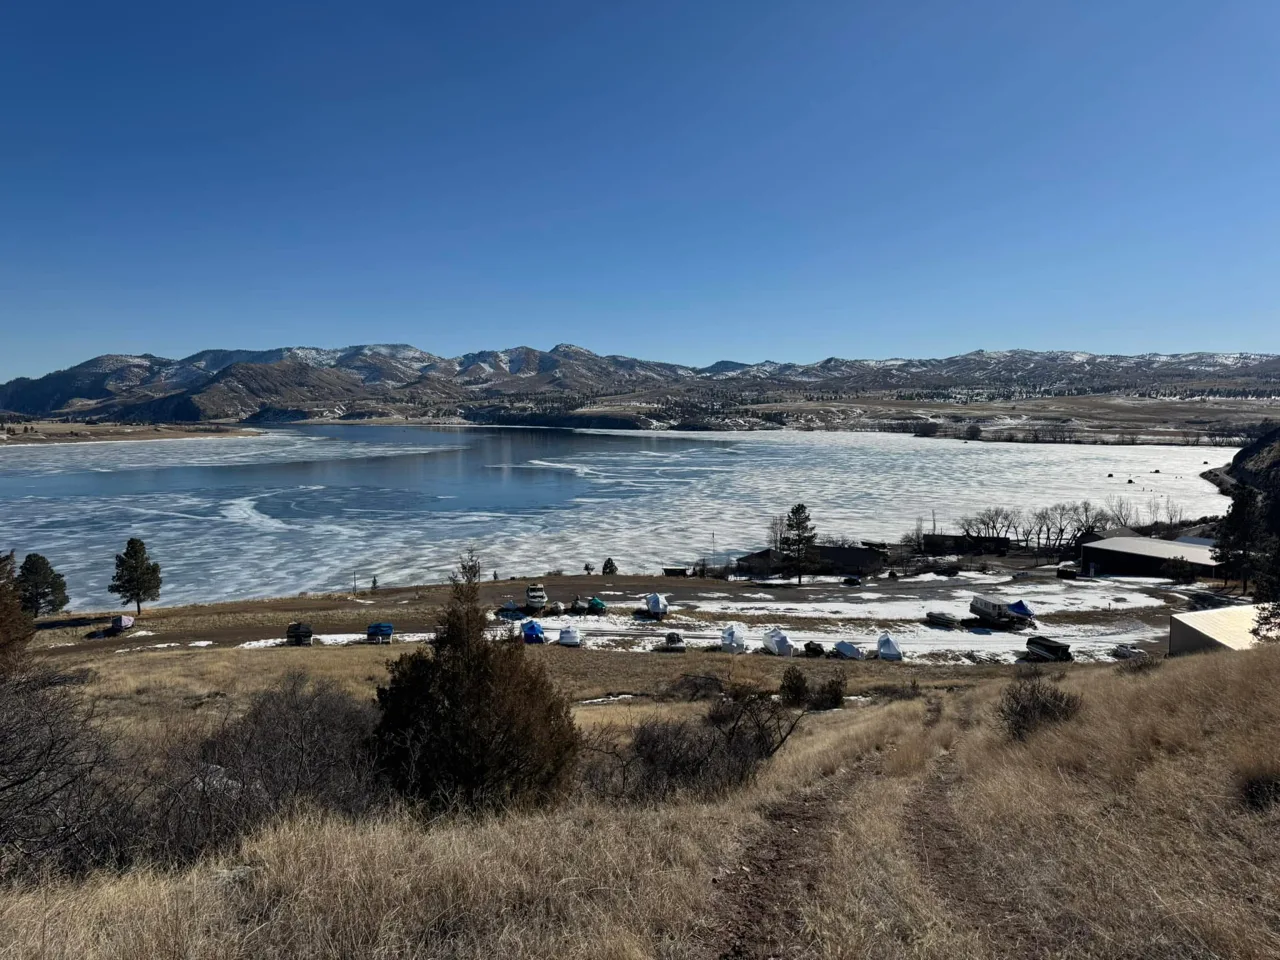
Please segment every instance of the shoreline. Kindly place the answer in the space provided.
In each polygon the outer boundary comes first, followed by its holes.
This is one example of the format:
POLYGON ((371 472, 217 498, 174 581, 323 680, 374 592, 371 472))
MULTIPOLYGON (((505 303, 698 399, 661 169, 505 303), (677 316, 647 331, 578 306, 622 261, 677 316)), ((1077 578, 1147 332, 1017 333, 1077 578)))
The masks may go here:
POLYGON ((172 440, 214 438, 226 439, 251 437, 262 435, 262 429, 240 425, 203 429, 184 428, 170 424, 126 429, 115 426, 95 431, 91 425, 61 423, 57 426, 70 428, 64 432, 49 434, 40 432, 24 434, 20 433, 0 436, 0 450, 10 447, 23 447, 82 444, 138 442, 152 442, 172 440))

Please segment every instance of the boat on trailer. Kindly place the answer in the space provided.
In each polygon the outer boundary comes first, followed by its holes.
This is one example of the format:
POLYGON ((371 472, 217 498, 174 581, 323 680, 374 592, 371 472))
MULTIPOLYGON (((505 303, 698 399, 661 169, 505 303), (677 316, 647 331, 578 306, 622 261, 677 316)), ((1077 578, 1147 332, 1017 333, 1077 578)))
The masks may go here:
POLYGON ((957 629, 961 627, 961 619, 953 614, 941 611, 930 611, 926 613, 926 620, 928 624, 946 629, 957 629))
POLYGON ((1027 650, 1027 659, 1042 662, 1070 662, 1074 659, 1070 651, 1070 644, 1044 637, 1036 636, 1028 639, 1026 644, 1027 650))
POLYGON ((778 656, 789 657, 793 655, 794 648, 786 634, 780 628, 775 626, 764 633, 764 648, 768 653, 778 656))
POLYGON ((571 625, 560 630, 557 642, 560 646, 571 647, 580 647, 584 645, 584 640, 580 631, 571 625))

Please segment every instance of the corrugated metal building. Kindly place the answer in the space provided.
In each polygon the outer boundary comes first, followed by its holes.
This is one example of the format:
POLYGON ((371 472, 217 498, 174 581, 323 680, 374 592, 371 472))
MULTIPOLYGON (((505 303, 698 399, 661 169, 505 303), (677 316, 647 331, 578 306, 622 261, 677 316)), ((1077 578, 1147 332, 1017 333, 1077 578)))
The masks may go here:
POLYGON ((1181 559, 1191 563, 1198 576, 1211 577, 1217 574, 1220 566, 1214 559, 1212 547, 1143 537, 1115 537, 1084 544, 1081 549, 1082 572, 1088 575, 1099 575, 1160 577, 1165 564, 1171 559, 1181 559))
POLYGON ((1218 650, 1245 650, 1255 645, 1259 640, 1252 632, 1255 625, 1258 607, 1254 605, 1239 605, 1175 615, 1170 618, 1169 656, 1218 650))

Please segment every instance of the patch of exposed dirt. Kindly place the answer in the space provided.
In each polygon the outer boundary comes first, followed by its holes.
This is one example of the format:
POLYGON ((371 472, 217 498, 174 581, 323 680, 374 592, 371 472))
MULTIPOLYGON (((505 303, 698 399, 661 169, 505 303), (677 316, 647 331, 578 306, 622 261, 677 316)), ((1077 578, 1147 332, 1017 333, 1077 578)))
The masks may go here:
POLYGON ((827 856, 836 806, 852 792, 859 778, 872 772, 871 761, 860 761, 841 769, 833 776, 789 796, 765 810, 763 826, 748 839, 740 857, 714 878, 715 890, 711 907, 715 934, 703 956, 720 960, 789 960, 818 956, 817 947, 805 932, 801 911, 806 899, 812 897, 829 862, 827 856))

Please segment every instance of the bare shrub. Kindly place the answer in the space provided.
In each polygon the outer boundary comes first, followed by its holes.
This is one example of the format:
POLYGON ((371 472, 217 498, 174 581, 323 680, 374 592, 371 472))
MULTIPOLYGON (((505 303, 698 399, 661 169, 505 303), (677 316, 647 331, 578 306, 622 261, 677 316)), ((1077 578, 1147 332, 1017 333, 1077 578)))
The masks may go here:
POLYGON ((1243 803, 1251 809, 1260 811, 1268 809, 1280 802, 1280 769, 1272 767, 1266 770, 1254 770, 1242 772, 1237 775, 1237 791, 1243 803))
POLYGON ((1134 656, 1119 661, 1116 665, 1116 672, 1121 674, 1137 676, 1147 674, 1161 667, 1165 661, 1164 655, 1149 653, 1144 656, 1134 656))
POLYGON ((366 746, 376 718, 371 704, 360 703, 328 681, 314 681, 294 672, 254 697, 242 718, 226 720, 212 736, 204 738, 178 737, 168 750, 140 816, 146 833, 137 839, 142 853, 165 862, 186 861, 206 851, 233 841, 268 818, 303 804, 350 815, 364 813, 385 799, 366 746))
POLYGON ((737 698, 727 697, 712 705, 703 721, 647 720, 630 731, 611 729, 599 730, 588 740, 582 782, 589 793, 614 801, 654 803, 684 794, 704 799, 719 796, 752 780, 764 763, 778 751, 796 729, 804 712, 787 708, 766 693, 741 693, 737 698))
POLYGON ((805 706, 809 698, 809 687, 807 678, 802 670, 793 665, 788 667, 783 674, 779 690, 779 695, 784 705, 791 707, 805 706))
POLYGON ((879 697, 893 701, 915 699, 922 696, 923 692, 917 680, 913 678, 909 684, 878 684, 865 689, 865 693, 870 696, 879 697))
POLYGON ((378 761, 392 786, 408 799, 436 810, 452 806, 474 809, 540 804, 557 799, 569 789, 581 742, 569 701, 556 690, 542 665, 526 658, 524 646, 515 636, 493 641, 485 636, 485 615, 479 600, 479 562, 468 555, 453 578, 452 596, 441 614, 434 653, 419 649, 390 663, 390 682, 376 691, 381 715, 372 737, 378 761))
POLYGON ((997 718, 1011 739, 1024 740, 1041 725, 1065 721, 1076 715, 1082 703, 1080 696, 1062 690, 1038 670, 1031 670, 1015 678, 1003 691, 996 707, 997 718))
POLYGON ((78 871, 113 859, 119 840, 116 831, 127 826, 118 809, 120 798, 112 788, 108 776, 113 762, 109 743, 98 730, 91 705, 82 699, 75 680, 51 671, 24 670, 0 678, 0 872, 9 875, 51 867, 78 871))

